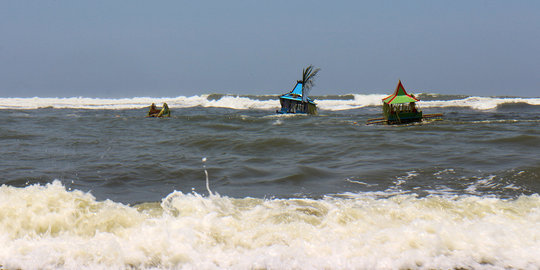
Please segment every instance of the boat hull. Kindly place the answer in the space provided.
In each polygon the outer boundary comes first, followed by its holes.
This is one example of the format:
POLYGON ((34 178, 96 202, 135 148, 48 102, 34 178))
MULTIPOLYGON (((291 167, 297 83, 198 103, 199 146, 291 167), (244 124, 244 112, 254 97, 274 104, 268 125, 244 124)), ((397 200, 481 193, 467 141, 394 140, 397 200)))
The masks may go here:
POLYGON ((389 124, 402 124, 414 122, 421 122, 423 118, 423 116, 422 112, 402 112, 400 113, 389 113, 384 115, 385 121, 389 124))
POLYGON ((279 114, 305 114, 316 115, 317 113, 317 108, 315 103, 311 102, 303 102, 298 100, 294 100, 286 98, 280 98, 281 108, 280 110, 276 111, 279 114))

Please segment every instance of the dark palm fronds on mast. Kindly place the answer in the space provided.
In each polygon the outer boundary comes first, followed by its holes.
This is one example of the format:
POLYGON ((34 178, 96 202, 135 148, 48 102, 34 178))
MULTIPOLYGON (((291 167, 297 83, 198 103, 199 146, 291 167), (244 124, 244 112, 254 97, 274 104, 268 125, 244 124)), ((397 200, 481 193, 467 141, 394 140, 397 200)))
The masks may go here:
POLYGON ((320 68, 314 68, 314 66, 310 64, 307 68, 303 69, 302 82, 302 98, 305 103, 307 100, 307 96, 312 86, 314 86, 314 80, 320 70, 320 68))

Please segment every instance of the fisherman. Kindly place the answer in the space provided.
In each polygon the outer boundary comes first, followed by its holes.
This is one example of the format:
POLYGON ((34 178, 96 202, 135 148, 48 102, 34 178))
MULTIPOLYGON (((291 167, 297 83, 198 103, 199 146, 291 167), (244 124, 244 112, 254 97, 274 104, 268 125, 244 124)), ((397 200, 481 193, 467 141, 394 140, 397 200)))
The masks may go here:
POLYGON ((159 116, 157 115, 161 112, 160 111, 156 106, 155 103, 152 103, 148 112, 148 117, 154 117, 159 116))
POLYGON ((170 111, 169 107, 168 107, 167 103, 163 103, 163 107, 162 109, 157 116, 158 117, 170 117, 171 112, 170 111))
POLYGON ((416 113, 417 113, 417 110, 415 102, 410 102, 409 104, 411 112, 416 113))

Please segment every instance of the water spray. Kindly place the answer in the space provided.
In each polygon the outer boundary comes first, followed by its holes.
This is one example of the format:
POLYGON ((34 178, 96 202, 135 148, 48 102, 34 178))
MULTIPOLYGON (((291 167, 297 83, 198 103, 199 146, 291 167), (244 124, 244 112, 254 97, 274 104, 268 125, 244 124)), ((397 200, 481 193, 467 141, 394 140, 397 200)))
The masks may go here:
POLYGON ((208 158, 204 157, 202 159, 204 171, 205 171, 206 179, 206 186, 207 190, 209 193, 209 195, 212 195, 212 193, 209 187, 209 180, 208 171, 207 173, 205 162, 206 164, 207 159, 208 158))

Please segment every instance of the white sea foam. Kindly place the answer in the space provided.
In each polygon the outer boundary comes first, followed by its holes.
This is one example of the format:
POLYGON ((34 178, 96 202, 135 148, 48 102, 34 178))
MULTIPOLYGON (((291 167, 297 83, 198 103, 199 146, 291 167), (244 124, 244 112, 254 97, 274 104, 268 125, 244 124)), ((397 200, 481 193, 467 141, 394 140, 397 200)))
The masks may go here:
POLYGON ((420 101, 419 105, 423 107, 468 107, 479 110, 487 110, 496 108, 498 105, 512 103, 525 103, 531 105, 540 105, 540 98, 507 98, 485 97, 469 97, 464 99, 448 100, 440 101, 436 100, 430 101, 420 101))
POLYGON ((152 103, 156 103, 158 106, 165 102, 172 108, 183 108, 200 106, 205 107, 218 107, 238 109, 268 109, 276 107, 275 101, 262 101, 251 99, 246 97, 224 96, 217 100, 208 99, 209 95, 187 97, 181 96, 173 98, 169 97, 158 98, 142 97, 115 99, 85 98, 85 97, 59 98, 0 98, 0 109, 33 109, 50 107, 57 108, 97 109, 134 109, 147 107, 152 103))
MULTIPOLYGON (((274 99, 267 99, 261 100, 247 97, 228 95, 223 96, 217 99, 209 99, 210 95, 201 95, 188 97, 183 96, 175 97, 165 97, 161 98, 141 97, 114 99, 88 98, 82 97, 60 98, 0 98, 0 109, 33 109, 50 107, 55 108, 100 109, 135 109, 147 107, 152 103, 159 105, 166 101, 171 108, 210 107, 228 108, 242 110, 252 109, 267 110, 274 110, 279 108, 279 102, 276 95, 274 99)), ((540 98, 507 98, 485 97, 469 97, 464 99, 420 101, 419 105, 426 108, 433 107, 468 107, 480 110, 486 110, 496 108, 498 105, 508 103, 524 103, 532 105, 540 105, 540 98)), ((354 99, 325 99, 323 98, 316 100, 319 109, 334 111, 355 109, 370 106, 377 106, 381 105, 381 100, 388 95, 376 94, 371 94, 365 95, 357 94, 353 94, 354 99)))
POLYGON ((334 111, 343 110, 356 109, 368 106, 374 106, 381 105, 382 99, 389 95, 372 94, 368 95, 364 95, 354 94, 354 99, 346 100, 325 100, 323 99, 319 100, 315 100, 319 108, 323 110, 330 110, 334 111))
POLYGON ((206 198, 196 194, 171 193, 160 203, 129 206, 109 201, 96 201, 92 195, 78 191, 67 191, 58 180, 45 186, 34 185, 23 188, 0 186, 0 268, 17 269, 123 269, 127 268, 221 269, 507 269, 540 269, 540 259, 537 255, 540 248, 540 199, 539 195, 523 196, 515 200, 468 196, 454 197, 433 196, 424 198, 403 195, 382 199, 363 194, 351 194, 347 198, 327 197, 319 200, 305 199, 236 199, 214 195, 206 198))

